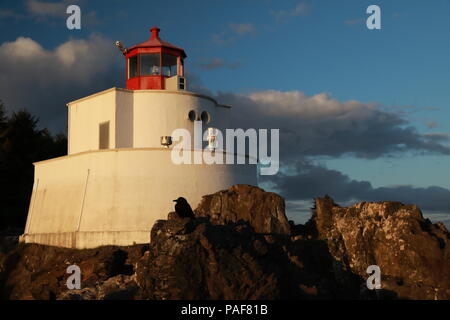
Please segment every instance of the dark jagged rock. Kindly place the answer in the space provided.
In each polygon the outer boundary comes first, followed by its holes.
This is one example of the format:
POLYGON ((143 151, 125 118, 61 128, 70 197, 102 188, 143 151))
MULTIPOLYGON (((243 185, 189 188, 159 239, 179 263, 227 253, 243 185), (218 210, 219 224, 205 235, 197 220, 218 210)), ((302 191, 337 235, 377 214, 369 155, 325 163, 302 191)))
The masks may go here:
POLYGON ((101 283, 100 281, 95 287, 88 287, 77 290, 67 290, 62 292, 58 297, 59 300, 130 300, 136 298, 139 291, 139 288, 135 280, 136 276, 128 276, 122 274, 109 278, 101 283))
POLYGON ((282 235, 266 235, 255 233, 252 227, 245 223, 222 225, 215 225, 205 218, 199 218, 193 221, 186 219, 158 220, 152 230, 152 239, 149 250, 149 266, 146 275, 142 277, 149 294, 148 298, 155 299, 281 299, 333 297, 337 295, 331 262, 325 243, 318 241, 305 242, 301 241, 293 242, 289 237, 282 235))
POLYGON ((200 204, 195 210, 196 216, 209 217, 212 223, 217 224, 225 224, 242 220, 247 222, 259 233, 290 234, 291 228, 285 214, 285 206, 284 199, 275 193, 267 192, 259 188, 247 185, 234 185, 228 189, 209 195, 204 196, 200 204))
POLYGON ((393 202, 373 203, 361 203, 345 208, 336 205, 330 197, 316 199, 315 213, 306 225, 296 225, 285 218, 283 198, 251 186, 235 186, 227 190, 205 197, 196 212, 197 219, 181 218, 177 213, 169 213, 167 220, 158 220, 152 228, 150 244, 125 247, 110 246, 86 250, 67 249, 31 244, 20 244, 10 251, 11 245, 0 247, 0 294, 3 299, 69 299, 73 300, 100 299, 344 299, 387 299, 394 298, 417 299, 450 299, 450 236, 444 225, 440 223, 433 224, 424 218, 417 207, 393 202), (377 265, 381 268, 382 290, 368 291, 366 284, 368 265, 377 265), (79 265, 82 275, 82 289, 68 290, 66 284, 67 277, 66 268, 72 264, 79 265))
MULTIPOLYGON (((65 299, 72 294, 74 299, 90 297, 96 299, 107 298, 114 295, 109 294, 112 289, 102 294, 101 288, 109 284, 107 281, 121 275, 130 277, 130 267, 138 263, 149 245, 138 245, 120 248, 112 246, 102 247, 94 249, 78 250, 46 246, 34 244, 20 244, 17 248, 10 252, 4 260, 4 271, 0 276, 0 294, 3 299, 65 299), (69 274, 66 273, 68 266, 74 264, 81 268, 83 294, 79 295, 78 290, 68 290, 66 283, 69 274), (126 254, 126 260, 122 259, 126 254)), ((138 299, 138 291, 134 296, 138 299)))

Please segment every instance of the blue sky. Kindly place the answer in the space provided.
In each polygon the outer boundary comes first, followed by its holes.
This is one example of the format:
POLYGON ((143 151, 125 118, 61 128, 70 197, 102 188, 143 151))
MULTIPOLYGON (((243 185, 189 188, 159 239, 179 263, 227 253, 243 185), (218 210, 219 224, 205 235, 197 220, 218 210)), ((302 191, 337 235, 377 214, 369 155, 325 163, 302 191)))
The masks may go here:
MULTIPOLYGON (((325 93, 332 99, 344 103, 354 100, 377 108, 405 120, 396 128, 413 127, 418 134, 440 136, 442 145, 449 146, 447 136, 450 132, 450 0, 410 0, 368 1, 362 0, 266 1, 139 1, 98 0, 94 1, 50 1, 24 0, 1 2, 0 7, 0 44, 13 43, 20 37, 28 38, 41 46, 43 52, 53 52, 63 43, 83 39, 92 46, 88 54, 104 54, 108 62, 103 69, 92 69, 94 82, 78 86, 76 81, 66 82, 60 74, 54 78, 62 88, 60 96, 33 104, 43 93, 30 94, 29 100, 9 92, 12 88, 0 85, 0 97, 13 109, 27 107, 40 116, 43 124, 55 130, 64 130, 64 103, 84 95, 113 86, 123 87, 123 60, 114 48, 97 51, 96 42, 103 45, 117 39, 129 47, 149 38, 149 28, 155 25, 161 27, 161 38, 184 48, 188 56, 186 67, 196 86, 209 88, 211 94, 225 97, 230 94, 247 96, 253 93, 271 90, 278 92, 299 91, 309 96, 325 93), (72 31, 65 28, 67 14, 62 9, 73 3, 79 4, 82 11, 82 31, 72 31), (382 30, 368 30, 365 23, 367 18, 366 9, 371 4, 380 5, 382 12, 382 30)), ((353 153, 316 154, 307 158, 317 165, 338 171, 354 180, 370 182, 374 188, 405 185, 424 188, 435 186, 450 189, 450 155, 419 148, 402 152, 384 152, 372 157, 359 156, 353 153)), ((22 92, 35 84, 21 77, 15 82, 22 92)), ((46 89, 44 79, 38 83, 42 90, 46 89)), ((450 213, 450 199, 447 210, 439 210, 450 213)))

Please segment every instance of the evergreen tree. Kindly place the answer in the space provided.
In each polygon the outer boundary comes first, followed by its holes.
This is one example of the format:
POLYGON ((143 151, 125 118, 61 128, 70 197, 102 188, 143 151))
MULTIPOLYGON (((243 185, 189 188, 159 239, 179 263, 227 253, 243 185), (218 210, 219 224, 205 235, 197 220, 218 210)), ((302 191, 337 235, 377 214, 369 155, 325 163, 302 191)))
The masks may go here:
POLYGON ((0 138, 3 131, 6 126, 7 121, 6 110, 3 102, 0 99, 0 138))
POLYGON ((27 111, 23 110, 14 113, 8 118, 5 116, 6 112, 3 104, 1 104, 0 111, 0 230, 8 227, 23 228, 25 225, 34 178, 34 169, 33 162, 39 161, 59 156, 66 155, 67 140, 64 135, 60 135, 53 137, 47 129, 39 130, 37 127, 38 119, 27 111))

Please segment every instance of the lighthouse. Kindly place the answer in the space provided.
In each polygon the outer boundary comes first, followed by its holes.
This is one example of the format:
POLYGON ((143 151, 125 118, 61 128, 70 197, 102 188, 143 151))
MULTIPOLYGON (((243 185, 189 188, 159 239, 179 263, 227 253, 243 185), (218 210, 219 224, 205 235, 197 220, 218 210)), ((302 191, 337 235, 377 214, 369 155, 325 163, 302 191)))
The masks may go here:
MULTIPOLYGON (((188 90, 189 82, 185 75, 185 60, 187 56, 183 49, 161 39, 159 27, 152 27, 148 40, 129 48, 124 48, 120 42, 116 42, 124 57, 125 67, 125 88, 112 88, 68 103, 68 155, 35 163, 35 175, 25 231, 20 240, 26 242, 72 248, 92 248, 105 245, 130 245, 149 242, 151 228, 158 219, 165 219, 168 212, 173 211, 173 199, 184 196, 195 209, 203 196, 228 188, 235 184, 256 184, 256 164, 212 164, 200 163, 184 164, 174 163, 171 156, 173 149, 172 133, 180 128, 194 136, 200 122, 206 132, 233 128, 230 117, 233 107, 221 104, 211 97, 188 90)), ((194 143, 189 151, 194 155, 206 152, 219 152, 225 157, 230 156, 227 151, 204 149, 194 143)), ((234 154, 232 156, 249 156, 234 154)))

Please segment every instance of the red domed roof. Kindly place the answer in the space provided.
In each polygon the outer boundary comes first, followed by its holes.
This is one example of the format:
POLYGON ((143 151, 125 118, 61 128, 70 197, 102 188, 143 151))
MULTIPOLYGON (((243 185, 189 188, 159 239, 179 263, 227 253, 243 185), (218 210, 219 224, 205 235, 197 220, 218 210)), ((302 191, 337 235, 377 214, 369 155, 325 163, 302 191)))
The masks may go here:
POLYGON ((134 49, 138 48, 147 47, 163 47, 172 49, 180 51, 182 53, 182 57, 185 59, 186 55, 183 49, 163 40, 162 41, 159 37, 159 33, 160 29, 155 26, 156 27, 154 27, 150 29, 151 33, 151 35, 150 39, 135 46, 128 49, 128 53, 129 52, 134 49))

